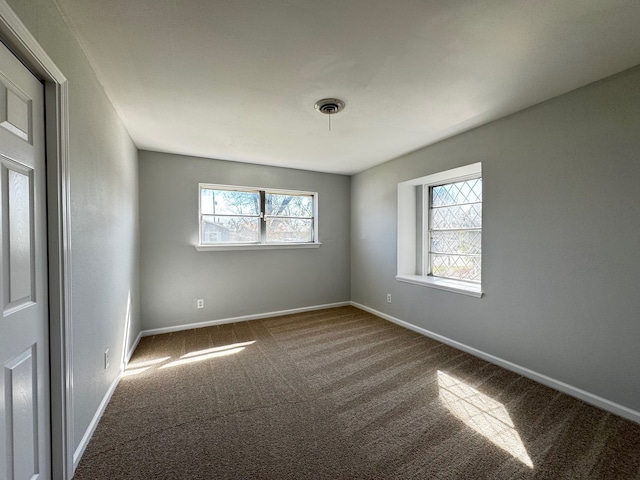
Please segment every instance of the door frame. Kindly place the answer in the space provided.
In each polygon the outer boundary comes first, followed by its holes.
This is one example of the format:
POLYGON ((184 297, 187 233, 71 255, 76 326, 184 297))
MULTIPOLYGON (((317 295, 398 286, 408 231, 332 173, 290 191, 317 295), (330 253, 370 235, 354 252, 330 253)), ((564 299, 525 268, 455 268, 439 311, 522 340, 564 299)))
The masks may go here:
POLYGON ((0 0, 0 39, 44 84, 45 93, 46 171, 47 205, 47 232, 48 263, 50 371, 51 444, 52 479, 71 480, 74 472, 73 454, 74 450, 72 350, 71 272, 70 178, 69 173, 68 84, 67 79, 15 13, 5 0, 0 0))

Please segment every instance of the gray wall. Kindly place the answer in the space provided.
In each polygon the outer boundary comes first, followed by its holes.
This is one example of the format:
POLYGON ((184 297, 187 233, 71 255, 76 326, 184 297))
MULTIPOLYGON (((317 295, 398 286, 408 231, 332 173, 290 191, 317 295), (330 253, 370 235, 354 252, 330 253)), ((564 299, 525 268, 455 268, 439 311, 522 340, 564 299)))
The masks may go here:
POLYGON ((141 259, 141 306, 142 328, 146 330, 346 301, 350 299, 349 231, 350 227, 349 195, 350 177, 344 176, 144 151, 139 151, 141 259), (194 247, 198 238, 198 186, 199 182, 310 191, 319 192, 319 233, 322 246, 317 249, 197 252, 194 247), (197 298, 204 298, 205 308, 198 311, 195 302, 197 298))
POLYGON ((351 230, 352 300, 356 302, 617 403, 640 412, 640 224, 640 66, 623 73, 371 169, 352 177, 352 225, 351 230), (398 282, 393 278, 396 272, 396 195, 398 182, 479 161, 483 162, 483 283, 484 297, 480 299, 398 282), (393 304, 386 304, 385 293, 392 293, 393 304))
POLYGON ((83 53, 51 0, 8 0, 11 6, 69 81, 71 208, 72 315, 73 325, 74 442, 78 446, 109 387, 118 375, 124 349, 125 325, 129 314, 130 322, 128 335, 130 348, 140 330, 138 272, 137 151, 83 53), (111 366, 107 371, 103 367, 103 352, 107 347, 111 353, 111 366))

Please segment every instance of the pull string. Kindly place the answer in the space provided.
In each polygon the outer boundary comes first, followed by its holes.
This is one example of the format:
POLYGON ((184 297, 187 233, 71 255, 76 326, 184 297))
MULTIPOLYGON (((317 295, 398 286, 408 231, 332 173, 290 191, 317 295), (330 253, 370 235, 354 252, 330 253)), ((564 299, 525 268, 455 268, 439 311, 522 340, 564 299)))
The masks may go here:
POLYGON ((328 124, 328 131, 331 132, 332 130, 332 122, 331 115, 335 114, 343 110, 345 106, 345 102, 339 99, 335 98, 326 98, 318 101, 314 106, 317 111, 321 113, 329 115, 328 124))

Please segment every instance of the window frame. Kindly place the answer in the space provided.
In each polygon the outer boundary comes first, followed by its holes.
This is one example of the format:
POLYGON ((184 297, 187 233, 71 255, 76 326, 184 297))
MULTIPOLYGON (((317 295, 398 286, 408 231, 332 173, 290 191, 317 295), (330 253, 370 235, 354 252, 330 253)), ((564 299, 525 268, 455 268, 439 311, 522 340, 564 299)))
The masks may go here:
MULTIPOLYGON (((428 222, 428 212, 424 211, 428 204, 428 199, 425 194, 429 187, 458 182, 482 177, 482 164, 480 162, 405 181, 398 183, 397 270, 396 280, 403 282, 478 297, 482 297, 482 275, 480 284, 461 280, 428 275, 428 258, 424 258, 428 253, 428 223, 425 227, 424 222, 428 222)), ((482 265, 483 258, 481 253, 480 260, 482 265)), ((481 229, 481 245, 483 236, 481 229)))
POLYGON ((269 188, 207 183, 199 183, 197 192, 198 196, 198 237, 195 246, 197 251, 252 250, 287 249, 306 248, 317 248, 322 244, 319 240, 318 201, 318 192, 291 190, 269 188), (257 217, 259 221, 258 242, 252 242, 203 243, 202 218, 211 214, 202 214, 202 189, 234 191, 254 193, 258 193, 260 200, 260 210, 258 215, 245 215, 249 217, 257 217), (313 200, 313 215, 312 219, 313 239, 308 242, 266 242, 267 230, 266 222, 268 218, 273 218, 273 215, 266 215, 266 194, 306 196, 311 196, 313 200))

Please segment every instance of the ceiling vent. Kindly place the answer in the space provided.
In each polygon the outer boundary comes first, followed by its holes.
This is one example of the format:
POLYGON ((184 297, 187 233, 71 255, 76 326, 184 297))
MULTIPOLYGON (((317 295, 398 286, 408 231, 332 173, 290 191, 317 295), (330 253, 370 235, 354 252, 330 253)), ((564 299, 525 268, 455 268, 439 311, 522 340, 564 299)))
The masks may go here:
POLYGON ((315 103, 315 109, 324 114, 335 114, 343 110, 345 106, 345 104, 342 100, 334 98, 325 98, 315 103))

